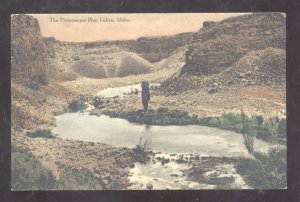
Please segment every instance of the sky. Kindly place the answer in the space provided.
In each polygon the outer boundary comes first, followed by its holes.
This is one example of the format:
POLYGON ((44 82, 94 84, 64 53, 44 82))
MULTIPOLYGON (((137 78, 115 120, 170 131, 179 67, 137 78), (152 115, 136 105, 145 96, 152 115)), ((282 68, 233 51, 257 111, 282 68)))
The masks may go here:
POLYGON ((43 37, 54 37, 59 40, 73 42, 80 42, 97 41, 101 40, 105 41, 112 40, 127 40, 136 39, 140 37, 172 35, 185 32, 194 32, 199 30, 202 26, 203 21, 220 21, 226 18, 246 14, 244 13, 167 13, 153 13, 149 14, 29 14, 38 19, 43 37))

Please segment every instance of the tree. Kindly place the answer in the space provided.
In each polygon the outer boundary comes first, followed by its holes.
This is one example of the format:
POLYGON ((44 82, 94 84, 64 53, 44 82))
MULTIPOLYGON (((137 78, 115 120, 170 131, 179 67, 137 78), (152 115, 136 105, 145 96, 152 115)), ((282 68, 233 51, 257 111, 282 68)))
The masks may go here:
POLYGON ((263 124, 264 120, 262 116, 263 115, 258 115, 260 116, 256 116, 257 121, 258 125, 262 126, 261 125, 263 124))
POLYGON ((268 132, 271 136, 272 141, 274 141, 275 138, 277 134, 279 123, 277 122, 279 122, 277 117, 271 117, 265 121, 266 127, 268 132))
POLYGON ((142 102, 144 109, 144 111, 147 111, 148 109, 148 104, 150 100, 150 93, 149 86, 149 82, 145 81, 143 81, 142 84, 142 102))
POLYGON ((243 124, 242 134, 244 139, 244 144, 246 147, 249 153, 253 154, 254 150, 254 138, 257 134, 257 119, 254 117, 250 117, 250 118, 245 115, 243 111, 241 112, 243 124))

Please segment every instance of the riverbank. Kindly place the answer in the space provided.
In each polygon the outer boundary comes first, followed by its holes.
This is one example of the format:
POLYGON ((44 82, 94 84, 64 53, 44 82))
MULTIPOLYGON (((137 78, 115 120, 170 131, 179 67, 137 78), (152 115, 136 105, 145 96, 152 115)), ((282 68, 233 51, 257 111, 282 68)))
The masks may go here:
MULTIPOLYGON (((80 180, 80 176, 84 176, 85 170, 88 170, 96 179, 100 180, 103 189, 125 189, 128 185, 129 166, 133 161, 130 149, 115 147, 105 144, 97 143, 90 143, 79 141, 69 140, 58 138, 33 138, 26 135, 27 131, 34 131, 40 129, 52 129, 56 123, 54 115, 64 110, 73 99, 77 99, 81 96, 78 93, 65 88, 58 83, 50 83, 46 86, 40 86, 39 89, 32 89, 12 81, 12 118, 11 143, 29 153, 32 157, 41 163, 44 167, 52 172, 56 180, 59 180, 61 173, 65 170, 69 170, 69 177, 80 180)), ((62 185, 58 189, 83 189, 88 187, 84 185, 70 187, 62 185)))
MULTIPOLYGON (((243 119, 241 113, 237 114, 231 113, 227 114, 223 114, 218 117, 199 117, 196 115, 190 116, 187 111, 174 110, 170 110, 167 108, 158 108, 157 110, 149 109, 146 112, 142 110, 132 111, 121 111, 121 112, 106 110, 100 112, 96 109, 92 110, 89 114, 98 116, 102 114, 102 113, 113 118, 120 118, 128 120, 129 122, 141 124, 152 125, 164 126, 171 125, 199 125, 213 127, 233 131, 237 133, 242 133, 243 127, 243 119)), ((256 131, 257 138, 270 142, 275 143, 286 143, 286 119, 282 118, 274 117, 265 118, 256 115, 251 117, 245 116, 247 119, 251 120, 254 124, 251 129, 256 131)))

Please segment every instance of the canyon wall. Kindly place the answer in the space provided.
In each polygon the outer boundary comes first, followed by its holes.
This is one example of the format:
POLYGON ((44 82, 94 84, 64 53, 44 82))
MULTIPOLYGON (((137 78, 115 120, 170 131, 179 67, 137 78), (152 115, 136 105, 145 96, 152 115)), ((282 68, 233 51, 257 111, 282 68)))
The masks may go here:
POLYGON ((203 26, 198 32, 193 34, 193 39, 188 46, 185 56, 185 64, 178 73, 167 80, 162 86, 165 92, 170 92, 174 93, 190 89, 194 89, 206 87, 220 87, 234 85, 248 86, 251 85, 262 85, 285 84, 286 62, 286 20, 282 13, 255 13, 229 18, 219 22, 204 22, 203 26))
POLYGON ((11 18, 11 67, 12 79, 15 79, 17 81, 24 81, 35 82, 41 84, 46 84, 49 70, 47 64, 48 59, 55 53, 46 47, 43 39, 41 33, 40 27, 37 19, 32 17, 28 15, 13 15, 11 18))
POLYGON ((204 23, 205 26, 198 32, 193 34, 193 40, 186 54, 186 65, 182 68, 181 75, 189 74, 196 75, 207 75, 221 72, 222 70, 226 69, 239 60, 243 56, 252 51, 264 49, 270 47, 277 48, 285 50, 286 45, 285 42, 286 35, 285 28, 286 25, 284 16, 279 13, 255 13, 226 19, 220 22, 210 23, 204 23))

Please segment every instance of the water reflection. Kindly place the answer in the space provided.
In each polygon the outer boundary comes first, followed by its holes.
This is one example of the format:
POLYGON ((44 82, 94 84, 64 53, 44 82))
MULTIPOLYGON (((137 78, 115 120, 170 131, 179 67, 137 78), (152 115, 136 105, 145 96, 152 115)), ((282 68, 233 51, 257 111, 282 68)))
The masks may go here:
MULTIPOLYGON (((198 153, 203 155, 222 156, 232 156, 247 155, 248 153, 243 143, 243 138, 241 134, 230 131, 196 125, 178 126, 173 125, 171 126, 144 125, 131 123, 126 120, 118 118, 111 118, 105 115, 97 116, 90 116, 87 111, 83 113, 68 113, 57 116, 56 119, 57 126, 53 129, 53 133, 58 134, 60 138, 65 138, 86 141, 107 143, 116 146, 123 146, 131 148, 135 146, 141 135, 144 139, 151 138, 152 142, 151 149, 158 151, 174 153, 198 153)), ((265 152, 270 148, 269 144, 256 138, 255 143, 255 151, 261 151, 265 152)))

